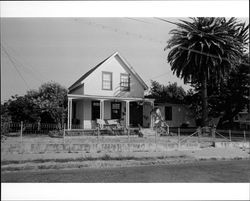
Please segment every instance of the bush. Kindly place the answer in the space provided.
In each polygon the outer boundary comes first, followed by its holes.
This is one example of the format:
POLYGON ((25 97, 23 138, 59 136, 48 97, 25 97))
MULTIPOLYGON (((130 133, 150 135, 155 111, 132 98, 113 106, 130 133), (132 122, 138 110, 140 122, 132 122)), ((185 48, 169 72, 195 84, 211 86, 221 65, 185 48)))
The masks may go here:
POLYGON ((55 138, 62 138, 63 136, 63 130, 52 130, 54 131, 49 131, 49 136, 55 138))

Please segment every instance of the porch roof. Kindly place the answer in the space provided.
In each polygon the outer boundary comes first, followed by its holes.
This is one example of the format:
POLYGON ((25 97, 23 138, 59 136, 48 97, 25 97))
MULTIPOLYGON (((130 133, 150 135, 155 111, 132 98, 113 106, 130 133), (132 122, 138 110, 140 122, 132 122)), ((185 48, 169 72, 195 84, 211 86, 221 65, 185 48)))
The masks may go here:
POLYGON ((113 100, 130 101, 140 101, 149 102, 153 103, 155 99, 147 98, 130 97, 125 97, 109 96, 92 95, 80 95, 72 94, 68 94, 68 98, 71 99, 87 99, 104 100, 113 100))

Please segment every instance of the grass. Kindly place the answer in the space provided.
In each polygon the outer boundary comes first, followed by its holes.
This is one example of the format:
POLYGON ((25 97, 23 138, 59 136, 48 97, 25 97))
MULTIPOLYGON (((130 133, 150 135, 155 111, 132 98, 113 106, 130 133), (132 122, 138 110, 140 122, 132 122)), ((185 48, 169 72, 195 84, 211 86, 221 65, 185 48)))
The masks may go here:
POLYGON ((54 162, 59 163, 74 162, 93 161, 101 160, 102 161, 118 161, 133 160, 144 161, 142 160, 161 159, 175 159, 180 158, 184 158, 188 157, 184 155, 176 156, 167 156, 149 157, 142 157, 126 156, 122 157, 124 156, 116 157, 118 156, 113 157, 107 154, 103 155, 105 156, 97 157, 83 157, 79 158, 61 159, 40 159, 20 161, 2 161, 1 164, 2 165, 16 164, 35 163, 39 163, 54 162))

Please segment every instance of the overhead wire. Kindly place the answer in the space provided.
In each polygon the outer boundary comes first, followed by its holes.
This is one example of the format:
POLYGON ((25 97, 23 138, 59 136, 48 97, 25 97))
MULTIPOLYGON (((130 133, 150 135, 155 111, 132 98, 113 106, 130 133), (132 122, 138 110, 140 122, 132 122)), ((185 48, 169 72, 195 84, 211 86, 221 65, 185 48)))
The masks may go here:
POLYGON ((22 79, 24 83, 27 88, 27 89, 31 89, 30 88, 28 84, 22 75, 20 71, 19 71, 17 66, 16 65, 14 61, 4 47, 1 45, 3 51, 9 59, 9 60, 12 64, 16 71, 19 75, 21 79, 22 79))
MULTIPOLYGON (((90 25, 95 25, 102 28, 103 29, 108 29, 114 32, 127 35, 128 36, 137 37, 137 38, 160 44, 162 44, 165 42, 157 40, 156 40, 151 37, 146 37, 142 35, 144 34, 138 34, 126 31, 124 31, 120 29, 94 22, 88 21, 87 24, 90 25)), ((188 48, 182 46, 178 46, 178 48, 189 51, 199 54, 207 56, 224 60, 229 61, 230 61, 229 59, 221 57, 219 57, 215 55, 202 52, 194 49, 188 48)), ((26 84, 26 86, 28 86, 26 81, 24 79, 20 72, 18 71, 15 62, 12 60, 16 60, 12 58, 11 57, 7 52, 6 54, 6 50, 4 50, 6 55, 7 55, 13 65, 22 79, 23 79, 26 84)), ((142 23, 154 24, 141 20, 140 20, 133 18, 125 18, 128 19, 132 20, 142 23)), ((178 24, 168 20, 160 18, 154 18, 165 22, 167 22, 176 25, 178 24)), ((153 79, 164 75, 170 72, 171 70, 163 74, 161 74, 150 79, 153 79)), ((241 62, 241 64, 249 66, 249 64, 247 63, 241 62)), ((75 19, 75 21, 80 21, 76 19, 75 19)))
MULTIPOLYGON (((147 40, 151 42, 155 42, 161 44, 165 43, 162 41, 152 39, 152 38, 149 40, 141 34, 137 34, 129 32, 122 31, 119 30, 121 29, 111 27, 109 26, 104 25, 99 23, 90 22, 87 24, 92 25, 90 24, 95 24, 102 27, 102 28, 109 27, 111 31, 112 30, 117 30, 114 32, 116 32, 120 31, 122 34, 122 32, 127 34, 125 35, 129 35, 133 37, 133 35, 137 36, 141 39, 147 40)), ((199 51, 191 48, 187 48, 183 46, 178 46, 179 49, 181 49, 189 51, 206 56, 216 58, 231 62, 230 61, 229 59, 224 57, 220 57, 216 55, 211 54, 199 51)), ((177 23, 167 20, 160 18, 155 17, 155 19, 157 19, 166 22, 176 25, 178 25, 177 23)), ((245 65, 250 66, 250 64, 241 61, 241 62, 238 63, 241 64, 245 65)), ((141 20, 135 20, 138 22, 142 23, 141 20)), ((133 19, 134 21, 134 18, 130 18, 128 19, 133 19)), ((145 21, 142 22, 145 23, 145 21)))
MULTIPOLYGON (((230 62, 231 61, 227 58, 217 56, 212 54, 206 53, 196 50, 189 48, 184 47, 182 46, 178 46, 177 48, 193 52, 195 52, 195 53, 207 56, 220 59, 230 62)), ((173 24, 178 26, 178 24, 174 22, 172 22, 168 20, 162 18, 158 18, 156 17, 154 18, 168 23, 173 24)), ((245 65, 249 66, 250 65, 249 63, 241 62, 239 63, 245 65)), ((214 35, 215 38, 220 39, 224 39, 222 38, 214 35)), ((200 33, 207 34, 207 33, 200 30, 199 29, 200 33)), ((236 41, 235 39, 232 40, 236 41)))
MULTIPOLYGON (((32 78, 36 81, 40 83, 41 82, 42 82, 41 78, 35 74, 33 69, 28 67, 27 62, 26 65, 21 62, 12 54, 11 56, 12 58, 15 62, 17 64, 23 68, 24 70, 25 68, 25 71, 33 75, 32 78), (35 77, 37 78, 34 78, 35 77)), ((2 46, 6 49, 4 50, 7 50, 6 46, 7 48, 6 43, 5 45, 2 41, 1 46, 2 46)), ((9 46, 7 47, 13 51, 11 52, 17 52, 15 51, 11 48, 9 46)), ((38 71, 39 75, 41 75, 40 71, 39 73, 38 71)), ((10 56, 10 51, 9 54, 10 56)))

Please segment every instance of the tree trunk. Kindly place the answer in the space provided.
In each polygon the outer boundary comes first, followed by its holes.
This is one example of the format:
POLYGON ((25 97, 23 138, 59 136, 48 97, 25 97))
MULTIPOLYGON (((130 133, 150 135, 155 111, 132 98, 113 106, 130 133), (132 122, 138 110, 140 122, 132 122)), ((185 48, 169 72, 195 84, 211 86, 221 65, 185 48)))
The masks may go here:
POLYGON ((202 75, 203 75, 202 78, 202 86, 201 91, 202 107, 202 126, 205 127, 203 126, 208 126, 208 104, 207 87, 207 73, 204 71, 202 75))

